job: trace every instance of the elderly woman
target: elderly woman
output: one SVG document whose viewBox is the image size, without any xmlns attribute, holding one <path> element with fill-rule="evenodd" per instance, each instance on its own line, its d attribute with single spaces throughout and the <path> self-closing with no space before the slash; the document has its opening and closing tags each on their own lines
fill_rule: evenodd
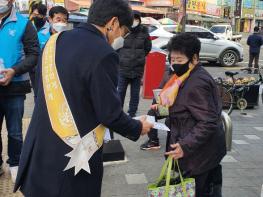
<svg viewBox="0 0 263 197">
<path fill-rule="evenodd" d="M 172 38 L 167 46 L 170 53 L 172 63 L 171 68 L 174 73 L 173 77 L 167 82 L 160 95 L 161 104 L 169 107 L 171 126 L 171 136 L 167 143 L 171 146 L 166 155 L 171 155 L 175 159 L 179 159 L 180 168 L 184 171 L 185 175 L 189 177 L 195 178 L 196 184 L 196 197 L 220 197 L 222 185 L 222 169 L 220 162 L 226 153 L 225 136 L 221 120 L 221 114 L 222 108 L 220 99 L 219 99 L 216 85 L 210 74 L 204 69 L 199 61 L 199 54 L 201 46 L 200 41 L 194 36 L 184 33 Z"/>
</svg>

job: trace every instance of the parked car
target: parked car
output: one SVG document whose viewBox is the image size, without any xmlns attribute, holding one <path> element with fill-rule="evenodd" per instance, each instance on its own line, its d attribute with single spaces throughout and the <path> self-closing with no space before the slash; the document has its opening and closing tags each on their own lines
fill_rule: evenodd
<svg viewBox="0 0 263 197">
<path fill-rule="evenodd" d="M 231 41 L 223 39 L 219 37 L 209 30 L 203 27 L 187 25 L 186 28 L 186 32 L 195 35 L 200 39 L 201 43 L 200 60 L 215 63 L 219 62 L 223 66 L 228 66 L 226 67 L 234 66 L 238 62 L 243 61 L 243 49 L 241 44 Z M 158 47 L 162 49 L 166 49 L 166 46 L 171 37 L 176 34 L 176 25 L 169 25 L 167 26 L 151 26 L 149 27 L 151 39 L 152 39 L 153 46 Z"/>
<path fill-rule="evenodd" d="M 215 25 L 210 28 L 210 32 L 211 31 L 220 37 L 227 40 L 240 41 L 242 39 L 242 35 L 240 34 L 233 33 L 233 31 L 231 25 L 227 24 L 218 24 L 220 25 Z"/>
</svg>

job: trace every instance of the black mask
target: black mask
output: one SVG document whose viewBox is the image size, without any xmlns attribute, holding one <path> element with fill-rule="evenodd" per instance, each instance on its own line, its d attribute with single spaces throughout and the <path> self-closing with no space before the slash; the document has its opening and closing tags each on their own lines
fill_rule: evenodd
<svg viewBox="0 0 263 197">
<path fill-rule="evenodd" d="M 186 62 L 188 63 L 182 64 L 173 64 L 171 70 L 172 68 L 173 73 L 174 73 L 179 77 L 186 73 L 189 69 L 189 65 L 190 61 Z"/>
<path fill-rule="evenodd" d="M 44 26 L 46 21 L 45 18 L 35 17 L 33 19 L 34 24 L 38 31 Z"/>
</svg>

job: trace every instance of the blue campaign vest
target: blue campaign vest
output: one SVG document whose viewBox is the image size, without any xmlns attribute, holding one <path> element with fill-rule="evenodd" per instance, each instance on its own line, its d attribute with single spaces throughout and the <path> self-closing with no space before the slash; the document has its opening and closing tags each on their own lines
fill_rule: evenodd
<svg viewBox="0 0 263 197">
<path fill-rule="evenodd" d="M 16 12 L 14 8 L 13 7 L 10 15 L 6 20 L 0 29 L 0 59 L 2 59 L 5 68 L 11 68 L 23 60 L 25 57 L 22 40 L 28 21 L 29 20 L 24 17 Z M 29 80 L 29 74 L 27 73 L 19 76 L 15 76 L 12 81 L 24 81 Z"/>
<path fill-rule="evenodd" d="M 46 43 L 49 39 L 51 35 L 50 34 L 50 26 L 48 22 L 46 22 L 44 26 L 39 30 L 38 35 L 39 42 L 41 50 L 42 49 L 43 49 Z"/>
</svg>

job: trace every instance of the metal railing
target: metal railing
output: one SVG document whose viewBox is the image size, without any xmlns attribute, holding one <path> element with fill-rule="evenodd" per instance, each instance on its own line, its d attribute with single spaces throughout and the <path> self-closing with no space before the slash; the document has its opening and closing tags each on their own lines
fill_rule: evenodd
<svg viewBox="0 0 263 197">
<path fill-rule="evenodd" d="M 230 117 L 226 112 L 222 111 L 221 118 L 223 123 L 224 131 L 225 131 L 226 145 L 227 151 L 231 151 L 232 147 L 232 138 L 233 130 L 232 132 L 233 128 L 232 121 Z"/>
</svg>

